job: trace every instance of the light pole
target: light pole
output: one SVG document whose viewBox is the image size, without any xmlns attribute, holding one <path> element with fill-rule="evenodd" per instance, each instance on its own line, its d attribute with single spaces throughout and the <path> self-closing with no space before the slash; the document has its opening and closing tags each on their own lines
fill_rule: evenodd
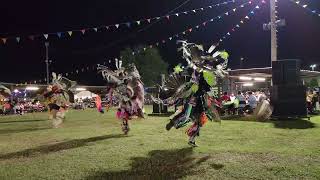
<svg viewBox="0 0 320 180">
<path fill-rule="evenodd" d="M 243 63 L 244 59 L 242 56 L 240 59 L 240 69 L 244 68 L 243 67 Z"/>
<path fill-rule="evenodd" d="M 312 69 L 313 72 L 317 66 L 316 64 L 312 64 L 311 66 L 310 64 L 310 68 Z"/>
<path fill-rule="evenodd" d="M 46 66 L 46 79 L 48 85 L 50 81 L 49 74 L 49 42 L 45 42 L 46 52 L 46 61 L 45 59 Z"/>
</svg>

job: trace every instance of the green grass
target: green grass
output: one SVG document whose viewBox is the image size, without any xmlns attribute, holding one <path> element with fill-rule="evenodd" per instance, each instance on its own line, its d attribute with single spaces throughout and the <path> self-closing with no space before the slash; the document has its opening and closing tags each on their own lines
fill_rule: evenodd
<svg viewBox="0 0 320 180">
<path fill-rule="evenodd" d="M 309 121 L 266 122 L 268 123 L 244 121 L 224 121 L 220 124 L 208 122 L 202 130 L 197 142 L 201 147 L 191 149 L 187 144 L 187 137 L 184 129 L 166 131 L 165 126 L 168 118 L 148 117 L 144 120 L 131 120 L 131 130 L 127 136 L 122 135 L 119 122 L 114 118 L 114 111 L 102 115 L 94 110 L 70 111 L 62 128 L 58 129 L 52 129 L 46 113 L 30 114 L 22 116 L 0 116 L 0 179 L 124 179 L 274 179 L 320 179 L 320 117 L 314 117 Z"/>
</svg>

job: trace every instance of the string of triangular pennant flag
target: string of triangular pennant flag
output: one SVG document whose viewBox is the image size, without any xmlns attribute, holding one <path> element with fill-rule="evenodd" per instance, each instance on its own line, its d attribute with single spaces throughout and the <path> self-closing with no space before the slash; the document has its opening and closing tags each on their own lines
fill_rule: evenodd
<svg viewBox="0 0 320 180">
<path fill-rule="evenodd" d="M 2 43 L 5 44 L 10 40 L 14 40 L 15 42 L 19 43 L 22 39 L 24 37 L 24 39 L 34 40 L 37 38 L 48 40 L 49 36 L 52 36 L 60 38 L 59 39 L 65 36 L 67 37 L 71 37 L 75 32 L 77 32 L 83 35 L 89 31 L 92 32 L 96 32 L 108 30 L 114 29 L 113 30 L 121 29 L 119 28 L 123 27 L 130 28 L 134 25 L 139 26 L 143 24 L 149 24 L 153 21 L 155 21 L 165 19 L 169 20 L 173 18 L 174 17 L 178 17 L 184 15 L 191 15 L 207 10 L 212 9 L 212 8 L 221 6 L 237 2 L 234 0 L 231 0 L 220 3 L 210 5 L 208 6 L 194 9 L 175 13 L 173 14 L 168 14 L 161 16 L 146 18 L 125 22 L 118 23 L 109 25 L 105 25 L 93 27 L 87 28 L 89 27 L 74 30 L 64 31 L 60 31 L 52 33 L 35 34 L 26 36 L 22 36 L 6 37 L 0 37 Z"/>
<path fill-rule="evenodd" d="M 299 6 L 305 9 L 311 13 L 319 17 L 320 17 L 320 11 L 318 10 L 313 9 L 309 8 L 309 5 L 298 0 L 299 1 L 295 0 L 288 0 Z"/>
<path fill-rule="evenodd" d="M 96 72 L 97 68 L 96 64 L 91 66 L 87 66 L 82 68 L 76 68 L 75 70 L 68 72 L 64 73 L 56 72 L 55 73 L 63 75 L 64 77 L 68 77 L 72 75 L 76 75 L 78 74 L 93 71 L 91 72 Z M 17 83 L 17 85 L 33 84 L 42 83 L 46 83 L 46 78 L 42 78 L 44 79 L 33 80 L 21 83 Z M 105 65 L 106 65 L 106 62 L 102 63 Z"/>
<path fill-rule="evenodd" d="M 147 48 L 151 48 L 155 46 L 159 46 L 160 44 L 164 44 L 175 39 L 181 38 L 182 37 L 193 32 L 199 28 L 207 26 L 208 24 L 213 22 L 217 20 L 221 20 L 226 16 L 228 16 L 232 14 L 232 13 L 236 13 L 238 9 L 246 7 L 247 5 L 251 5 L 252 3 L 252 1 L 251 0 L 242 4 L 223 13 L 217 16 L 203 22 L 194 26 L 190 27 L 183 31 L 175 34 L 163 39 L 160 41 L 150 45 L 146 47 Z M 144 49 L 145 50 L 145 47 Z"/>
<path fill-rule="evenodd" d="M 132 52 L 132 55 L 136 55 L 147 50 L 148 49 L 159 46 L 163 44 L 166 44 L 171 41 L 175 39 L 182 38 L 180 37 L 186 36 L 194 32 L 202 27 L 207 27 L 208 24 L 215 21 L 216 20 L 222 20 L 225 16 L 229 16 L 233 13 L 236 13 L 238 9 L 243 8 L 247 6 L 252 4 L 251 0 L 244 3 L 221 14 L 203 22 L 194 26 L 187 28 L 186 30 L 171 36 L 160 41 L 147 46 L 143 47 Z M 94 66 L 76 69 L 73 71 L 65 73 L 61 73 L 63 76 L 68 77 L 68 76 L 85 72 L 96 70 L 96 65 L 94 65 Z M 114 58 L 108 59 L 109 63 L 116 61 L 117 59 L 121 59 L 121 57 L 119 58 Z M 44 82 L 47 80 L 45 79 L 43 80 L 31 81 L 30 83 L 35 82 L 33 83 L 40 82 Z M 106 65 L 107 62 L 103 62 L 103 65 Z M 263 3 L 265 3 L 265 0 L 262 0 Z M 259 6 L 254 7 L 259 9 Z"/>
<path fill-rule="evenodd" d="M 265 0 L 262 0 L 261 3 L 260 3 L 253 9 L 244 17 L 240 19 L 239 23 L 238 23 L 230 29 L 227 33 L 222 36 L 219 40 L 220 43 L 225 41 L 227 39 L 234 33 L 243 25 L 247 23 L 252 17 L 253 16 L 255 15 L 255 11 L 259 10 L 261 8 L 260 6 L 261 4 L 265 4 L 266 3 Z"/>
</svg>

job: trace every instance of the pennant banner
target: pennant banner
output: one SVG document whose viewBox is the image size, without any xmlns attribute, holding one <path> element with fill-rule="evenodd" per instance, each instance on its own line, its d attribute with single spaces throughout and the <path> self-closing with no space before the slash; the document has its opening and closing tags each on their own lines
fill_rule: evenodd
<svg viewBox="0 0 320 180">
<path fill-rule="evenodd" d="M 170 41 L 168 41 L 164 39 L 159 42 L 143 47 L 139 50 L 134 51 L 133 50 L 132 55 L 136 55 L 149 49 L 159 46 L 159 44 L 166 44 L 167 42 L 171 41 L 175 38 L 178 38 L 183 35 L 191 33 L 195 29 L 197 29 L 201 27 L 206 27 L 206 25 L 202 25 L 204 24 L 202 23 L 198 25 L 197 25 L 186 30 L 182 32 L 169 37 L 170 38 L 165 38 Z M 219 41 L 222 42 L 229 37 L 241 27 L 240 25 L 242 21 L 242 23 L 245 23 L 250 20 L 245 17 L 248 17 L 253 16 L 255 11 L 260 9 L 260 4 L 256 6 L 255 6 L 253 10 L 250 11 L 248 15 L 244 16 L 239 22 L 239 23 L 232 27 L 230 31 L 220 38 Z M 79 74 L 80 70 L 76 69 L 76 70 L 71 72 L 63 73 L 61 74 L 67 77 L 70 75 Z M 96 66 L 92 66 L 92 68 L 89 68 L 88 66 L 84 68 L 78 68 L 83 72 L 88 72 L 96 69 Z M 236 8 L 237 9 L 244 7 L 249 4 L 251 4 L 250 1 L 248 2 L 243 4 Z M 218 15 L 217 17 L 212 18 L 205 23 L 212 22 L 212 20 L 218 20 Z M 107 60 L 109 61 L 103 62 L 104 65 L 108 63 L 112 63 L 112 60 Z M 219 16 L 221 18 L 226 14 L 224 13 L 220 15 Z M 117 59 L 121 59 L 121 57 L 119 58 L 114 58 L 113 61 L 116 61 Z M 231 10 L 227 12 L 237 12 L 232 9 Z M 264 2 L 266 1 L 262 0 L 262 3 L 266 3 Z M 40 82 L 43 80 L 36 80 Z"/>
<path fill-rule="evenodd" d="M 318 17 L 320 17 L 320 11 L 315 9 L 309 8 L 309 5 L 300 1 L 290 0 L 291 2 L 305 9 L 312 14 Z"/>
<path fill-rule="evenodd" d="M 188 11 L 180 12 L 172 14 L 167 14 L 163 16 L 157 16 L 157 17 L 141 19 L 127 22 L 100 26 L 88 28 L 83 28 L 79 30 L 59 31 L 60 32 L 42 34 L 32 35 L 27 36 L 30 40 L 34 40 L 34 38 L 39 37 L 43 37 L 47 40 L 50 34 L 51 35 L 55 35 L 59 37 L 57 38 L 61 38 L 64 33 L 68 33 L 70 37 L 74 32 L 81 32 L 83 36 L 85 34 L 87 30 L 92 30 L 97 33 L 99 29 L 106 29 L 108 30 L 113 27 L 114 29 L 118 29 L 123 26 L 124 27 L 130 28 L 135 24 L 139 26 L 144 23 L 148 24 L 152 22 L 151 21 L 155 20 L 166 19 L 169 21 L 174 17 L 178 17 L 182 15 L 186 15 L 191 14 L 190 11 L 193 14 L 202 11 L 210 9 L 214 7 L 218 7 L 222 5 L 225 5 L 237 2 L 234 0 L 230 0 L 228 1 L 208 6 L 190 10 Z M 23 38 L 22 36 L 16 37 L 0 37 L 5 45 L 8 39 L 15 39 L 16 42 L 20 42 L 21 38 Z M 19 38 L 19 41 L 16 39 Z"/>
<path fill-rule="evenodd" d="M 217 16 L 199 24 L 195 26 L 189 28 L 184 31 L 181 32 L 171 36 L 168 37 L 170 38 L 166 38 L 164 39 L 169 39 L 170 41 L 174 38 L 179 38 L 193 32 L 193 30 L 198 29 L 201 27 L 203 27 L 207 26 L 208 23 L 213 22 L 216 20 L 220 20 L 221 19 L 225 16 L 229 16 L 231 13 L 235 13 L 237 9 L 246 7 L 247 5 L 251 5 L 252 3 L 253 2 L 249 1 L 242 4 L 235 8 L 228 10 L 228 11 L 221 14 Z M 162 40 L 160 43 L 158 42 L 153 45 L 157 46 L 161 43 L 162 44 L 164 44 L 168 41 Z M 263 1 L 265 0 L 261 0 Z"/>
<path fill-rule="evenodd" d="M 250 20 L 250 16 L 253 16 L 255 13 L 255 11 L 260 9 L 260 6 L 259 5 L 263 4 L 265 4 L 265 1 L 264 0 L 260 3 L 258 3 L 260 4 L 256 6 L 255 7 L 254 9 L 250 11 L 248 15 L 241 19 L 240 20 L 238 24 L 236 24 L 233 28 L 232 26 L 231 31 L 228 32 L 219 39 L 219 42 L 221 42 L 225 41 L 225 38 L 226 40 L 228 36 L 229 37 L 241 27 L 239 24 L 241 23 L 242 24 L 243 24 Z"/>
</svg>

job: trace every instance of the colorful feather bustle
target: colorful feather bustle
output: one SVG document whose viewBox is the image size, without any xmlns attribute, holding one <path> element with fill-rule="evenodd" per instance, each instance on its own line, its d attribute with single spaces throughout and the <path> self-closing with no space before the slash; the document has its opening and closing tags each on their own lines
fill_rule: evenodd
<svg viewBox="0 0 320 180">
<path fill-rule="evenodd" d="M 154 101 L 179 107 L 175 114 L 170 117 L 170 122 L 166 125 L 166 129 L 169 130 L 173 127 L 177 129 L 185 126 L 190 122 L 194 123 L 187 129 L 186 133 L 189 137 L 189 144 L 192 146 L 196 146 L 194 137 L 199 136 L 201 127 L 209 121 L 219 121 L 220 118 L 216 108 L 218 108 L 217 99 L 213 93 L 213 89 L 216 85 L 217 77 L 222 78 L 227 74 L 226 70 L 229 54 L 225 51 L 214 51 L 218 45 L 211 46 L 207 51 L 204 50 L 204 46 L 191 43 L 186 42 L 188 41 L 179 41 L 182 47 L 177 50 L 183 53 L 182 54 L 187 63 L 185 67 L 180 64 L 174 68 L 174 73 L 170 75 L 163 88 L 174 90 L 171 95 L 164 99 L 160 99 L 154 98 Z M 177 78 L 181 81 L 176 81 Z"/>
<path fill-rule="evenodd" d="M 112 100 L 114 96 L 120 102 L 118 110 L 115 116 L 122 121 L 121 127 L 125 135 L 130 131 L 128 120 L 136 116 L 143 118 L 144 116 L 143 112 L 144 104 L 144 86 L 141 80 L 140 75 L 135 65 L 131 64 L 127 67 L 122 67 L 122 62 L 117 60 L 116 64 L 117 70 L 112 70 L 107 67 L 98 64 L 98 69 L 102 74 L 103 78 L 106 80 L 109 85 L 108 93 L 109 101 L 110 101 L 106 108 L 110 108 L 112 104 Z"/>
<path fill-rule="evenodd" d="M 52 81 L 51 85 L 48 86 L 46 92 L 44 93 L 44 97 L 45 97 L 47 102 L 50 115 L 50 117 L 49 118 L 53 120 L 53 127 L 55 128 L 59 127 L 62 123 L 64 118 L 65 118 L 65 112 L 68 107 L 72 101 L 73 97 L 71 90 L 76 84 L 76 82 L 63 77 L 60 75 L 57 76 L 55 73 L 52 73 Z"/>
<path fill-rule="evenodd" d="M 96 107 L 98 111 L 98 112 L 103 113 L 104 113 L 104 111 L 102 105 L 102 101 L 100 96 L 96 96 L 95 101 Z"/>
</svg>

